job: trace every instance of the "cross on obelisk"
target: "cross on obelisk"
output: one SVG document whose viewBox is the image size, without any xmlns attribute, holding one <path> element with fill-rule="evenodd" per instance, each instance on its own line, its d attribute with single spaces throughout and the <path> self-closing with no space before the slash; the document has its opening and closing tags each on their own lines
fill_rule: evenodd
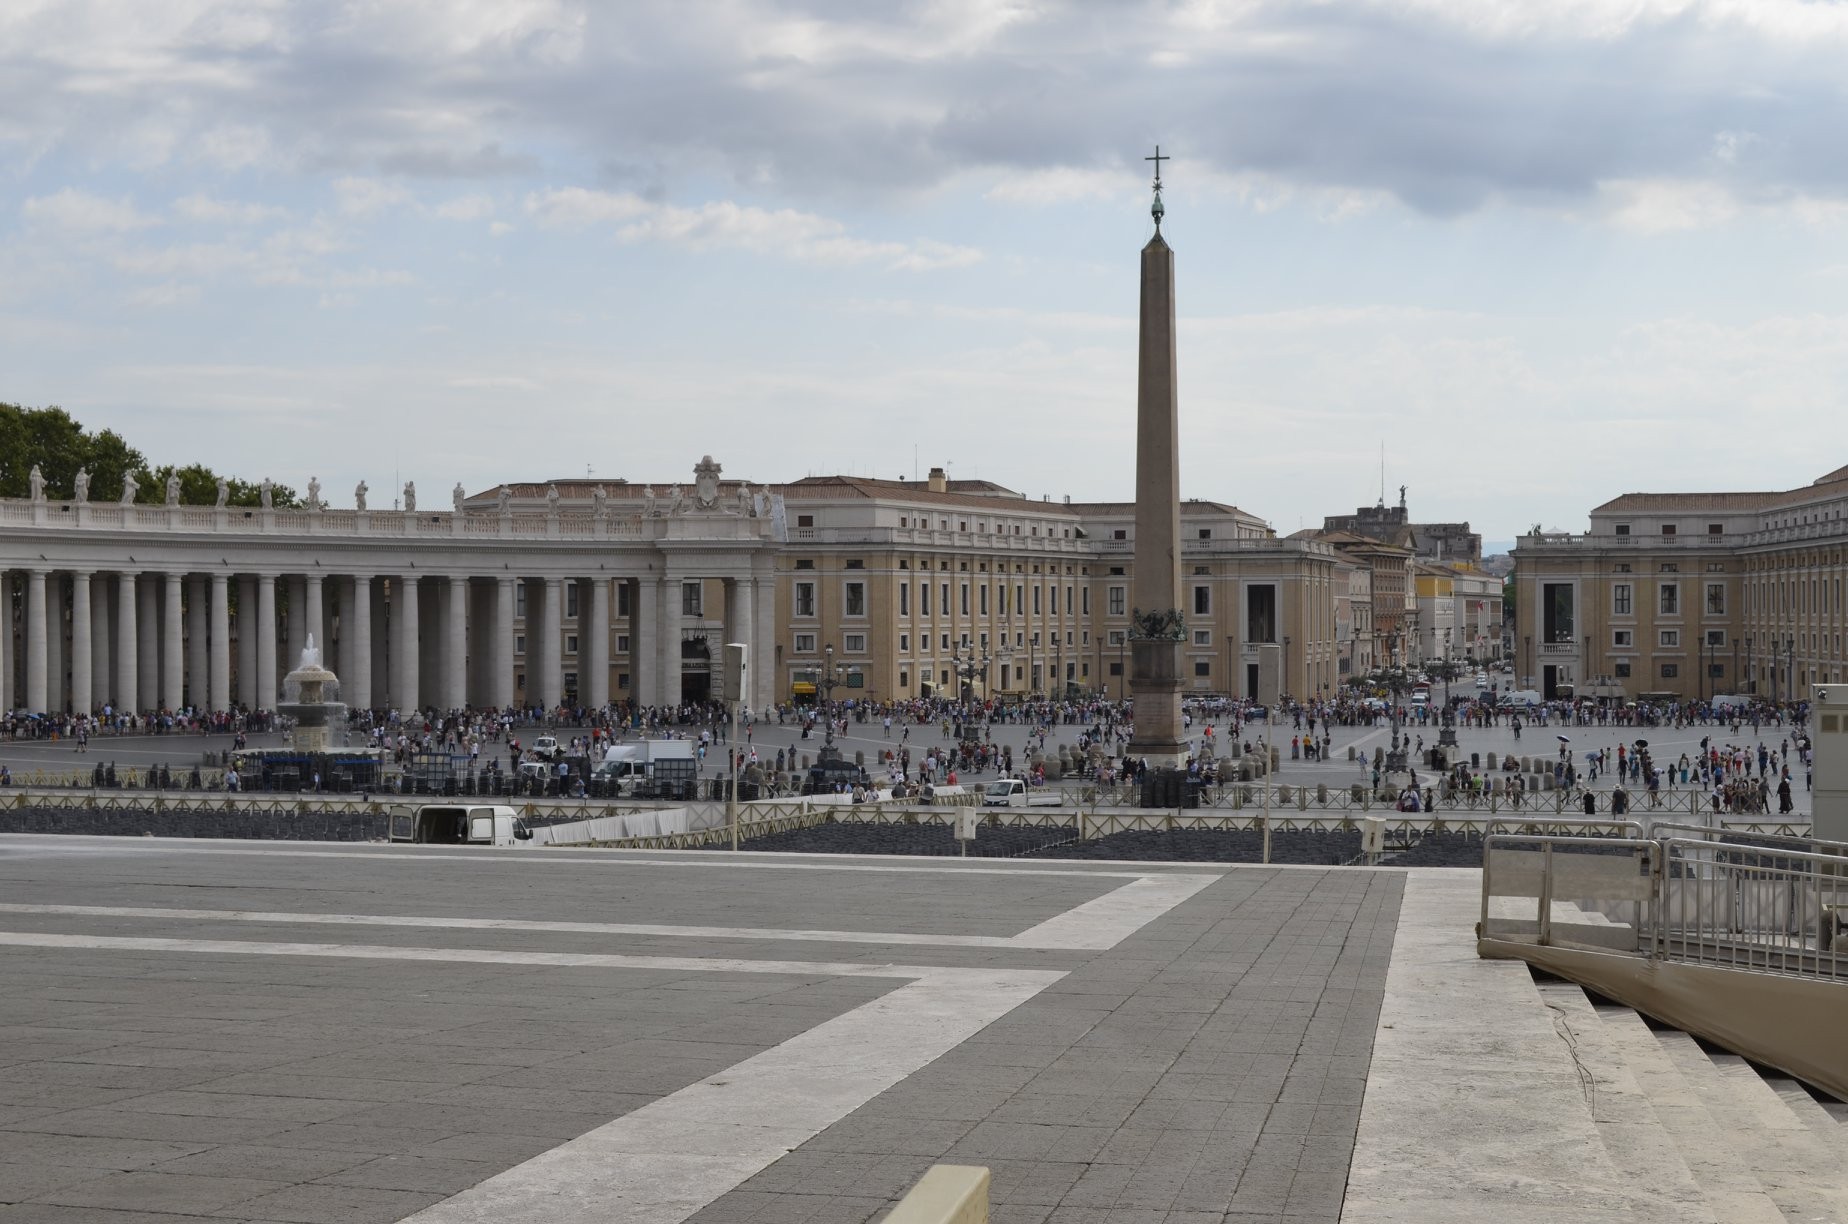
<svg viewBox="0 0 1848 1224">
<path fill-rule="evenodd" d="M 1130 692 L 1133 702 L 1134 732 L 1127 751 L 1156 767 L 1183 765 L 1189 753 L 1181 725 L 1182 662 L 1185 628 L 1180 607 L 1180 544 L 1175 319 L 1172 252 L 1158 230 L 1165 211 L 1160 197 L 1162 156 L 1158 146 L 1152 160 L 1156 167 L 1152 209 L 1157 231 L 1141 252 L 1135 524 Z"/>
</svg>

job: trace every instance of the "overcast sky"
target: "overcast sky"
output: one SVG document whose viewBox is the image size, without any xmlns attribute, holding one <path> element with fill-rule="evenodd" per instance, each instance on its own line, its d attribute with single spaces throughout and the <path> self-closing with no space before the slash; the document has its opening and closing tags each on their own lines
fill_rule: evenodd
<svg viewBox="0 0 1848 1224">
<path fill-rule="evenodd" d="M 1790 488 L 1848 461 L 1848 5 L 1790 0 L 1402 0 L 1374 3 L 763 0 L 9 0 L 0 6 L 0 401 L 63 405 L 87 424 L 120 429 L 155 462 L 201 460 L 233 475 L 322 485 L 339 505 L 363 477 L 377 507 L 407 478 L 439 503 L 450 486 L 585 474 L 668 484 L 710 451 L 729 475 L 770 482 L 824 471 L 906 478 L 939 464 L 1038 496 L 1131 497 L 1138 250 L 1149 235 L 1147 154 L 1168 152 L 1165 233 L 1177 251 L 1183 485 L 1188 495 L 1236 502 L 1287 532 L 1407 487 L 1415 519 L 1468 519 L 1493 542 L 1540 523 L 1582 531 L 1588 507 L 1627 490 Z"/>
</svg>

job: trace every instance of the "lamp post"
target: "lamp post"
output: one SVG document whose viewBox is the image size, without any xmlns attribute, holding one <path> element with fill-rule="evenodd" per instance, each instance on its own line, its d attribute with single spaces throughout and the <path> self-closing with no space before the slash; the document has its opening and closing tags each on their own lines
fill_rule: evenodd
<svg viewBox="0 0 1848 1224">
<path fill-rule="evenodd" d="M 973 700 L 973 682 L 978 675 L 982 677 L 986 688 L 987 673 L 992 661 L 990 654 L 984 653 L 978 658 L 972 650 L 968 655 L 956 654 L 952 660 L 953 668 L 960 678 L 961 698 L 964 702 Z"/>
<path fill-rule="evenodd" d="M 848 670 L 847 665 L 834 663 L 834 646 L 830 643 L 824 647 L 825 662 L 817 681 L 818 690 L 823 694 L 824 715 L 827 721 L 824 740 L 819 756 L 824 761 L 837 758 L 838 753 L 834 746 L 833 724 L 834 718 L 833 690 L 840 682 L 840 676 Z"/>
</svg>

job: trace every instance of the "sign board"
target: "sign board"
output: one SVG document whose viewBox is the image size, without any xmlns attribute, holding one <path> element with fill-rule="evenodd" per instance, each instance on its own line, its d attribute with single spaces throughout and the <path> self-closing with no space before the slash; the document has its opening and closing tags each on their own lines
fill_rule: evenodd
<svg viewBox="0 0 1848 1224">
<path fill-rule="evenodd" d="M 958 840 L 973 841 L 977 836 L 977 826 L 980 814 L 979 809 L 974 807 L 964 807 L 958 809 L 956 817 L 955 834 Z"/>
<path fill-rule="evenodd" d="M 748 700 L 748 694 L 746 684 L 748 647 L 742 643 L 726 643 L 723 647 L 723 659 L 721 671 L 721 700 L 731 702 Z"/>
</svg>

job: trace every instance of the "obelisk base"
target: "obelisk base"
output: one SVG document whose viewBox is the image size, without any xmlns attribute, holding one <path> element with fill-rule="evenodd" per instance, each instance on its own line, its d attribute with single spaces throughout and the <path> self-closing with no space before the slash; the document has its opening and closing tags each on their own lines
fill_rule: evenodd
<svg viewBox="0 0 1848 1224">
<path fill-rule="evenodd" d="M 1131 654 L 1131 690 L 1135 731 L 1125 750 L 1128 756 L 1146 761 L 1151 768 L 1184 766 L 1190 754 L 1181 718 L 1182 642 L 1168 639 L 1133 639 L 1129 642 Z"/>
</svg>

